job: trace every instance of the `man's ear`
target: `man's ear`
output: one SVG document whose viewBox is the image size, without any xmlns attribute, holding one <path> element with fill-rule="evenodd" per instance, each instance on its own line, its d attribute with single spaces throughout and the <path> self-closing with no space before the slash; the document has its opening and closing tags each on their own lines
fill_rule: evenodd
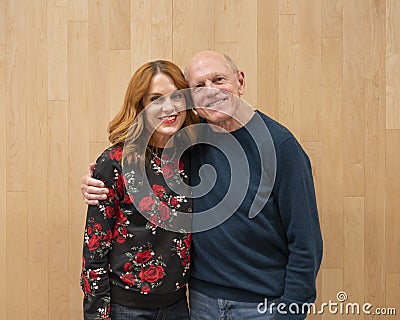
<svg viewBox="0 0 400 320">
<path fill-rule="evenodd" d="M 244 94 L 245 90 L 245 75 L 243 71 L 239 70 L 237 73 L 239 85 L 238 92 L 239 92 L 239 96 Z"/>
</svg>

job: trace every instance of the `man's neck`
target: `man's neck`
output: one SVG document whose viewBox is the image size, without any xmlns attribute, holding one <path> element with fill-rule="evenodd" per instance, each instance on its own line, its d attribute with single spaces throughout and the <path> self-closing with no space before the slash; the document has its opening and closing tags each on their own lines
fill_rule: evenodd
<svg viewBox="0 0 400 320">
<path fill-rule="evenodd" d="M 213 124 L 212 129 L 213 131 L 218 132 L 232 132 L 237 130 L 241 128 L 247 124 L 251 119 L 253 116 L 255 112 L 253 109 L 249 108 L 239 108 L 239 111 L 238 111 L 227 120 L 224 121 L 220 123 L 214 123 L 208 122 L 209 124 Z"/>
</svg>

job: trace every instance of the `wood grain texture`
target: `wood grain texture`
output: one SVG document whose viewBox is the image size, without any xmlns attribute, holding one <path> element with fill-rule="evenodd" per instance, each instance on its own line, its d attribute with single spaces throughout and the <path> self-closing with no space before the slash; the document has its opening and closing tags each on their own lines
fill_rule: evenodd
<svg viewBox="0 0 400 320">
<path fill-rule="evenodd" d="M 6 210 L 7 206 L 6 201 L 6 175 L 7 171 L 6 160 L 7 155 L 6 142 L 6 129 L 7 125 L 6 110 L 5 102 L 6 104 L 6 68 L 5 45 L 0 45 L 0 287 L 5 289 L 7 279 L 6 266 L 7 262 L 6 257 L 7 257 L 6 236 L 7 223 L 6 214 Z M 0 290 L 0 310 L 7 310 L 7 294 L 6 290 Z"/>
<path fill-rule="evenodd" d="M 48 306 L 49 302 L 48 297 L 49 290 L 48 289 L 49 281 L 48 272 L 48 265 L 46 260 L 46 263 L 28 263 L 28 297 L 27 310 L 29 310 L 27 319 L 31 320 L 42 319 L 44 320 L 49 319 Z"/>
<path fill-rule="evenodd" d="M 68 21 L 87 21 L 88 19 L 88 1 L 90 0 L 67 0 L 68 14 Z"/>
<path fill-rule="evenodd" d="M 344 263 L 343 286 L 344 291 L 347 294 L 349 302 L 363 304 L 364 302 L 364 258 L 365 254 L 364 241 L 364 197 L 353 198 L 345 197 L 344 200 L 344 225 L 343 229 L 344 233 Z M 351 314 L 347 319 L 364 319 L 364 315 Z"/>
<path fill-rule="evenodd" d="M 386 119 L 387 122 L 386 127 L 388 129 L 400 129 L 400 61 L 400 21 L 398 18 L 400 14 L 400 5 L 399 1 L 393 0 L 388 0 L 386 10 L 387 14 L 386 27 L 386 64 L 387 68 L 386 91 L 386 102 L 387 100 Z"/>
<path fill-rule="evenodd" d="M 88 34 L 89 39 L 88 46 L 88 57 L 89 61 L 88 68 L 88 86 L 89 134 L 89 142 L 100 142 L 106 140 L 105 129 L 109 122 L 109 105 L 110 83 L 109 34 L 109 1 L 89 1 Z"/>
<path fill-rule="evenodd" d="M 399 255 L 400 239 L 399 229 L 400 221 L 399 211 L 400 205 L 400 197 L 398 197 L 398 191 L 400 187 L 400 130 L 386 130 L 386 177 L 385 182 L 386 180 L 385 223 L 385 231 L 386 237 L 385 241 L 386 247 L 386 255 L 385 259 L 386 263 L 386 273 L 392 274 L 396 274 L 400 273 Z"/>
<path fill-rule="evenodd" d="M 68 238 L 69 262 L 68 266 L 69 282 L 69 304 L 70 312 L 80 311 L 82 307 L 82 295 L 79 283 L 79 278 L 81 266 L 82 249 L 82 237 L 77 235 L 83 234 L 86 207 L 82 200 L 81 192 L 79 188 L 80 182 L 77 178 L 87 172 L 89 160 L 89 147 L 87 142 L 89 138 L 89 132 L 87 128 L 88 121 L 88 67 L 86 63 L 82 65 L 82 61 L 87 61 L 88 57 L 88 22 L 69 22 L 68 26 L 69 44 L 68 62 L 69 70 L 69 86 L 68 121 L 69 125 L 68 146 L 68 217 Z"/>
<path fill-rule="evenodd" d="M 323 38 L 322 43 L 322 89 L 321 120 L 322 126 L 321 130 L 322 150 L 322 201 L 321 206 L 322 230 L 324 237 L 324 248 L 323 266 L 334 268 L 343 268 L 343 162 L 345 158 L 343 152 L 342 145 L 343 141 L 342 118 L 342 94 L 343 90 L 342 75 L 342 43 L 340 39 L 330 38 Z"/>
<path fill-rule="evenodd" d="M 59 319 L 66 320 L 71 319 L 70 315 L 69 296 L 69 277 L 65 277 L 65 274 L 69 274 L 69 269 L 68 265 L 69 257 L 69 248 L 68 241 L 69 237 L 68 178 L 68 138 L 69 134 L 68 105 L 68 101 L 50 101 L 48 107 L 49 120 L 48 121 L 48 140 L 49 148 L 48 171 L 48 200 L 47 204 L 48 210 L 48 224 L 49 228 L 48 235 L 49 239 L 48 246 L 48 260 L 49 304 L 48 308 L 49 319 Z M 77 238 L 81 237 L 78 229 L 75 232 Z M 81 252 L 81 248 L 77 247 L 73 249 L 77 252 Z M 80 182 L 76 180 L 76 185 Z"/>
<path fill-rule="evenodd" d="M 172 28 L 173 32 L 173 61 L 183 70 L 186 66 L 195 53 L 193 48 L 194 44 L 193 37 L 194 39 L 194 29 L 197 33 L 197 27 L 192 19 L 194 15 L 193 7 L 195 2 L 192 0 L 175 0 L 173 3 L 173 24 Z"/>
<path fill-rule="evenodd" d="M 0 4 L 0 45 L 5 45 L 6 41 L 6 3 L 5 1 L 1 1 Z"/>
<path fill-rule="evenodd" d="M 48 143 L 47 140 L 47 89 L 48 85 L 47 80 L 47 25 L 46 0 L 29 2 L 27 13 L 27 24 L 30 26 L 27 31 L 27 134 L 27 153 L 29 156 L 27 163 L 27 173 L 28 185 L 36 187 L 30 189 L 27 195 L 29 211 L 28 212 L 28 261 L 31 263 L 42 263 L 47 264 L 48 258 L 47 243 L 48 245 L 47 206 L 47 184 L 48 179 L 47 174 Z"/>
<path fill-rule="evenodd" d="M 365 283 L 365 300 L 376 305 L 384 305 L 385 299 L 385 253 L 383 249 L 385 245 L 385 225 L 381 222 L 385 220 L 385 188 L 380 186 L 385 186 L 385 150 L 386 146 L 385 125 L 385 105 L 386 89 L 385 85 L 386 73 L 385 47 L 382 43 L 385 36 L 385 2 L 381 1 L 370 4 L 370 28 L 369 45 L 366 51 L 365 114 L 365 194 L 364 207 L 365 211 L 364 222 L 364 234 L 365 255 L 364 259 L 365 271 L 364 277 Z"/>
<path fill-rule="evenodd" d="M 215 50 L 215 0 L 206 0 L 200 1 L 194 0 L 193 9 L 193 23 L 194 27 L 193 32 L 193 50 L 194 54 L 201 51 L 208 50 Z M 188 63 L 189 61 L 185 62 Z"/>
<path fill-rule="evenodd" d="M 274 1 L 270 2 L 264 1 L 258 1 L 257 6 L 257 54 L 258 58 L 257 65 L 258 74 L 257 87 L 257 103 L 259 108 L 273 118 L 278 119 L 279 115 L 278 111 L 279 103 L 279 20 L 279 1 Z"/>
<path fill-rule="evenodd" d="M 300 111 L 299 107 L 300 93 L 300 75 L 299 64 L 300 60 L 299 51 L 299 19 L 298 15 L 279 15 L 279 31 L 280 35 L 279 40 L 279 109 L 279 121 L 288 128 L 299 138 L 300 133 Z"/>
<path fill-rule="evenodd" d="M 173 5 L 172 1 L 166 0 L 151 0 L 151 17 L 149 17 L 151 22 L 151 59 L 155 60 L 159 59 L 172 60 L 173 56 L 173 26 L 172 22 L 173 14 Z"/>
<path fill-rule="evenodd" d="M 387 294 L 386 295 L 386 304 L 379 305 L 384 308 L 385 306 L 387 314 L 386 319 L 394 319 L 395 317 L 394 312 L 395 310 L 397 316 L 400 309 L 400 275 L 398 274 L 387 274 L 386 277 Z"/>
<path fill-rule="evenodd" d="M 109 100 L 109 120 L 106 125 L 102 126 L 103 134 L 107 139 L 104 141 L 108 141 L 108 133 L 107 131 L 108 123 L 114 118 L 117 113 L 121 108 L 124 100 L 125 93 L 129 83 L 131 76 L 129 65 L 130 61 L 130 52 L 126 50 L 114 50 L 110 52 L 110 79 Z M 135 72 L 136 70 L 132 71 Z"/>
<path fill-rule="evenodd" d="M 343 32 L 343 0 L 327 0 L 325 1 L 321 1 L 321 32 L 322 37 L 330 37 L 337 38 L 342 36 Z"/>
<path fill-rule="evenodd" d="M 47 6 L 47 20 L 48 26 L 47 30 L 48 48 L 48 96 L 49 100 L 68 100 L 68 40 L 67 17 L 68 11 L 67 5 L 64 1 L 58 2 L 55 0 L 49 0 Z"/>
<path fill-rule="evenodd" d="M 126 49 L 126 50 L 130 49 L 130 11 L 130 0 L 113 0 L 109 2 L 109 21 L 110 25 L 109 36 L 109 48 L 112 49 Z"/>
<path fill-rule="evenodd" d="M 152 24 L 151 20 L 152 10 L 152 2 L 145 0 L 132 0 L 131 3 L 131 72 L 133 72 L 140 66 L 144 63 L 152 59 L 152 41 L 150 40 L 152 37 Z"/>
<path fill-rule="evenodd" d="M 299 54 L 300 102 L 298 107 L 300 110 L 300 139 L 303 141 L 320 141 L 320 129 L 321 123 L 320 119 L 321 95 L 321 8 L 321 2 L 317 1 L 303 1 L 300 3 L 299 26 Z"/>
<path fill-rule="evenodd" d="M 257 48 L 257 1 L 240 0 L 236 2 L 236 36 L 238 55 L 236 62 L 242 70 L 245 70 L 247 87 L 246 88 L 245 93 L 242 98 L 248 102 L 253 106 L 258 106 L 257 95 L 258 89 L 256 83 L 257 83 L 258 73 L 257 67 L 258 63 Z"/>
<path fill-rule="evenodd" d="M 5 290 L 7 293 L 7 307 L 4 315 L 9 319 L 23 320 L 27 319 L 28 313 L 28 254 L 27 233 L 28 229 L 27 222 L 27 192 L 7 192 L 7 200 L 6 198 L 7 207 L 6 222 L 7 220 L 6 241 L 6 264 L 7 280 Z"/>
<path fill-rule="evenodd" d="M 26 92 L 27 88 L 27 78 L 26 74 L 27 62 L 27 29 L 26 20 L 19 17 L 26 15 L 27 11 L 27 7 L 24 2 L 6 1 L 7 25 L 6 35 L 7 39 L 6 50 L 6 98 L 7 126 L 6 135 L 7 139 L 6 144 L 7 159 L 6 188 L 7 191 L 27 191 L 27 129 L 26 125 L 27 121 L 27 95 L 20 92 Z"/>
<path fill-rule="evenodd" d="M 364 123 L 365 112 L 365 51 L 368 44 L 368 30 L 369 20 L 365 17 L 369 17 L 368 7 L 357 1 L 347 3 L 343 10 L 343 33 L 349 35 L 343 38 L 343 129 L 344 135 L 343 146 L 347 161 L 344 161 L 344 192 L 345 196 L 364 196 L 364 134 L 365 122 Z"/>
</svg>

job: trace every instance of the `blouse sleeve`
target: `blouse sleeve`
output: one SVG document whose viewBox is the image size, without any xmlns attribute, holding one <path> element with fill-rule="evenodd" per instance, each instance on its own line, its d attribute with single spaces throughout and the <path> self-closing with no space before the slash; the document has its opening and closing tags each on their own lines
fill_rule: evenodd
<svg viewBox="0 0 400 320">
<path fill-rule="evenodd" d="M 108 197 L 106 200 L 100 202 L 99 206 L 93 206 L 89 205 L 87 211 L 86 225 L 84 235 L 82 266 L 81 279 L 81 285 L 84 295 L 83 307 L 84 311 L 84 319 L 110 319 L 110 290 L 108 260 L 108 255 L 112 247 L 113 230 L 117 213 L 119 209 L 119 204 L 120 194 L 117 183 L 119 175 L 119 171 L 115 166 L 114 161 L 99 157 L 93 177 L 103 181 L 109 190 Z"/>
</svg>

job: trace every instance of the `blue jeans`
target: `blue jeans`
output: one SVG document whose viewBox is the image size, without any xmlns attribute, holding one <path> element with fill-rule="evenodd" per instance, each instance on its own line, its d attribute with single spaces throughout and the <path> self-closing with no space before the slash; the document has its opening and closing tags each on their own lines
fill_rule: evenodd
<svg viewBox="0 0 400 320">
<path fill-rule="evenodd" d="M 172 305 L 165 308 L 151 309 L 142 309 L 134 308 L 116 304 L 111 303 L 111 319 L 114 320 L 190 320 L 189 314 L 188 307 L 186 299 L 182 299 L 182 300 Z"/>
<path fill-rule="evenodd" d="M 242 302 L 210 297 L 194 290 L 190 290 L 190 316 L 191 320 L 255 320 L 259 319 L 268 320 L 273 320 L 274 318 L 273 312 L 276 312 L 276 307 L 273 307 L 271 314 L 269 306 L 265 306 L 263 301 L 257 302 Z"/>
</svg>

